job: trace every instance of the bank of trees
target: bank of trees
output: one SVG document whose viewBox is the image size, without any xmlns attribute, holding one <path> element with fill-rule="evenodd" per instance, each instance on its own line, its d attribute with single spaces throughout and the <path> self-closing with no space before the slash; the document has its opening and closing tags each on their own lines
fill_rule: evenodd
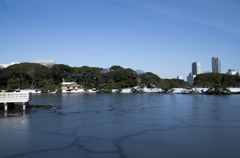
<svg viewBox="0 0 240 158">
<path fill-rule="evenodd" d="M 17 64 L 10 66 L 7 68 L 1 70 L 0 73 L 0 84 L 1 88 L 9 89 L 10 90 L 18 88 L 22 88 L 22 89 L 26 88 L 30 88 L 41 87 L 46 85 L 50 79 L 50 73 L 48 68 L 44 66 L 39 64 L 27 63 L 20 63 L 22 64 Z"/>
<path fill-rule="evenodd" d="M 234 87 L 240 87 L 240 77 L 236 75 L 231 75 L 215 73 L 204 73 L 206 74 L 201 74 L 197 75 L 197 76 L 194 80 L 194 86 L 199 87 L 219 88 Z"/>
<path fill-rule="evenodd" d="M 108 69 L 105 69 L 97 67 L 81 66 L 83 67 L 71 67 L 67 65 L 61 64 L 56 64 L 50 68 L 36 63 L 21 63 L 19 64 L 12 65 L 4 69 L 0 69 L 0 88 L 2 89 L 11 90 L 20 88 L 21 89 L 25 89 L 29 88 L 34 89 L 41 89 L 44 91 L 50 90 L 53 91 L 57 88 L 59 88 L 61 82 L 75 82 L 83 86 L 87 89 L 93 88 L 102 89 L 119 89 L 132 87 L 136 86 L 145 87 L 143 86 L 152 87 L 154 86 L 162 88 L 168 88 L 183 87 L 190 86 L 182 80 L 166 80 L 162 79 L 157 75 L 153 73 L 149 72 L 135 71 L 129 68 L 124 68 L 120 66 L 115 65 Z"/>
<path fill-rule="evenodd" d="M 188 82 L 183 81 L 185 80 L 175 79 L 163 79 L 163 83 L 162 81 L 158 86 L 162 88 L 164 90 L 170 89 L 173 88 L 181 88 L 190 89 L 192 88 L 192 84 L 191 86 Z"/>
</svg>

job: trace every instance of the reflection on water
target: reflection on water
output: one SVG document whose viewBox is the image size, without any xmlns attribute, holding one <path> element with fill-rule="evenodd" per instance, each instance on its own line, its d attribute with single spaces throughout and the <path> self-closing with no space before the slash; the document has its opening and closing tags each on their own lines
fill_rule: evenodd
<svg viewBox="0 0 240 158">
<path fill-rule="evenodd" d="M 61 109 L 40 110 L 30 114 L 23 113 L 17 117 L 0 118 L 0 149 L 1 157 L 30 157 L 56 157 L 107 158 L 156 157 L 179 158 L 179 157 L 190 158 L 214 157 L 221 158 L 229 157 L 234 158 L 239 158 L 240 154 L 239 148 L 240 142 L 240 107 L 239 103 L 240 99 L 239 95 L 221 96 L 193 95 L 174 95 L 152 94 L 64 94 L 60 95 L 34 95 L 30 104 L 61 106 Z"/>
</svg>

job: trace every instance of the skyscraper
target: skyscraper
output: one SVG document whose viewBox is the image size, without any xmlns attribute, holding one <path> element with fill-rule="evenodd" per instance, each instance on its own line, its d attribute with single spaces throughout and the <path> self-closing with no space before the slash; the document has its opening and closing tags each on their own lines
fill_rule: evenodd
<svg viewBox="0 0 240 158">
<path fill-rule="evenodd" d="M 192 75 L 196 75 L 200 74 L 200 62 L 196 62 L 192 63 Z"/>
<path fill-rule="evenodd" d="M 212 57 L 212 72 L 215 73 L 221 73 L 221 62 L 220 58 L 218 58 Z"/>
</svg>

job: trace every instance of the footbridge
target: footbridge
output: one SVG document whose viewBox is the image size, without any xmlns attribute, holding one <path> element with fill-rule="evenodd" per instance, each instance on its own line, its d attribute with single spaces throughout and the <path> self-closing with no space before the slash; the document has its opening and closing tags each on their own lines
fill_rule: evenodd
<svg viewBox="0 0 240 158">
<path fill-rule="evenodd" d="M 4 92 L 0 93 L 0 103 L 4 103 L 4 111 L 7 111 L 8 109 L 8 103 L 17 103 L 15 102 L 21 103 L 19 102 L 23 103 L 23 110 L 26 110 L 26 106 L 31 99 L 31 95 L 32 97 L 31 93 L 27 93 L 13 92 Z"/>
</svg>

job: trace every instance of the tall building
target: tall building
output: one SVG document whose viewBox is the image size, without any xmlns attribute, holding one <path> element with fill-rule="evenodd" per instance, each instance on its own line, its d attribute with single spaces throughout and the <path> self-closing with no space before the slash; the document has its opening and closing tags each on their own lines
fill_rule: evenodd
<svg viewBox="0 0 240 158">
<path fill-rule="evenodd" d="M 215 73 L 221 73 L 221 62 L 220 58 L 218 58 L 212 57 L 212 72 Z"/>
<path fill-rule="evenodd" d="M 200 74 L 200 62 L 196 62 L 192 63 L 192 75 L 196 75 Z"/>
</svg>

